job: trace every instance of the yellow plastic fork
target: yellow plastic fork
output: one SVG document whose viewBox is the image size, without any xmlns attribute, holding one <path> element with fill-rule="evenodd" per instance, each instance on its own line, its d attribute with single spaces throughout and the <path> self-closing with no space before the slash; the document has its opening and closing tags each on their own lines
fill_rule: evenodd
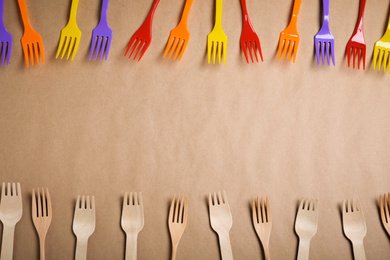
<svg viewBox="0 0 390 260">
<path fill-rule="evenodd" d="M 388 25 L 385 33 L 382 38 L 375 43 L 373 62 L 373 69 L 375 70 L 376 69 L 377 59 L 379 62 L 378 67 L 378 71 L 380 71 L 381 65 L 383 60 L 383 68 L 385 73 L 386 71 L 386 63 L 389 62 L 389 68 L 390 66 L 390 58 L 388 62 L 388 60 L 390 49 L 390 16 L 389 18 Z M 388 70 L 389 74 L 390 74 L 390 69 Z M 379 53 L 379 60 L 378 57 L 378 51 Z M 384 53 L 384 58 L 383 56 Z"/>
<path fill-rule="evenodd" d="M 81 32 L 78 27 L 76 21 L 76 16 L 79 0 L 72 0 L 71 8 L 70 13 L 70 17 L 67 25 L 62 29 L 61 34 L 59 45 L 57 51 L 56 57 L 57 59 L 62 49 L 62 51 L 61 59 L 63 58 L 66 51 L 68 49 L 67 60 L 72 52 L 72 54 L 71 60 L 73 60 L 79 45 L 81 36 Z"/>
<path fill-rule="evenodd" d="M 219 65 L 221 62 L 221 53 L 223 53 L 223 64 L 226 64 L 227 37 L 222 28 L 222 8 L 223 0 L 216 0 L 216 12 L 215 23 L 214 27 L 212 31 L 208 36 L 208 43 L 207 47 L 208 51 L 208 62 L 210 65 L 211 53 L 212 48 L 213 50 L 213 64 L 215 64 L 216 52 L 217 48 L 218 49 L 218 53 Z"/>
<path fill-rule="evenodd" d="M 300 37 L 297 30 L 297 18 L 302 0 L 295 0 L 292 15 L 290 22 L 288 26 L 285 30 L 281 32 L 280 36 L 278 52 L 278 58 L 279 60 L 283 49 L 283 62 L 285 59 L 287 50 L 288 48 L 288 61 L 290 61 L 292 52 L 293 54 L 293 63 L 295 63 Z"/>
</svg>

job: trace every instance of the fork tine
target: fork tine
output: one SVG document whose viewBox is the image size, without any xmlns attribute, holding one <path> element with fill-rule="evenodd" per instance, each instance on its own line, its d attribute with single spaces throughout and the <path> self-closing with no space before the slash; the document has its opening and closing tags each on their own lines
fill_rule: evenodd
<svg viewBox="0 0 390 260">
<path fill-rule="evenodd" d="M 378 53 L 378 46 L 376 45 L 374 49 L 373 60 L 373 70 L 376 70 L 377 59 Z"/>
<path fill-rule="evenodd" d="M 362 50 L 363 67 L 363 70 L 365 70 L 365 64 L 366 56 L 366 52 L 365 45 L 363 49 Z"/>
<path fill-rule="evenodd" d="M 32 212 L 33 218 L 38 216 L 37 213 L 37 207 L 36 200 L 35 189 L 33 189 L 32 192 Z M 4 186 L 4 183 L 3 184 Z"/>
<path fill-rule="evenodd" d="M 255 197 L 252 197 L 252 217 L 253 221 L 256 221 L 257 222 L 256 205 L 255 207 Z"/>
<path fill-rule="evenodd" d="M 90 55 L 89 59 L 91 60 L 95 49 L 97 38 L 96 36 L 94 40 L 94 38 L 92 38 L 91 43 Z"/>
<path fill-rule="evenodd" d="M 316 39 L 315 41 L 315 47 L 317 62 L 319 66 L 320 64 L 320 54 L 319 50 L 320 42 L 319 43 Z"/>
<path fill-rule="evenodd" d="M 278 51 L 278 60 L 280 59 L 283 47 L 284 42 L 284 38 L 282 37 L 281 36 L 279 40 Z"/>
<path fill-rule="evenodd" d="M 262 196 L 261 199 L 261 213 L 262 223 L 266 223 L 267 221 L 267 217 L 265 207 L 264 200 Z"/>
<path fill-rule="evenodd" d="M 218 204 L 224 204 L 224 203 L 220 190 L 218 193 Z"/>
<path fill-rule="evenodd" d="M 299 42 L 299 38 L 297 43 L 297 41 L 294 41 L 294 45 L 293 58 L 293 62 L 294 64 L 296 59 L 298 47 Z"/>
<path fill-rule="evenodd" d="M 266 208 L 267 222 L 270 222 L 272 218 L 270 207 L 268 196 L 266 198 Z"/>
<path fill-rule="evenodd" d="M 223 44 L 222 47 L 222 51 L 221 49 L 223 56 L 223 64 L 226 65 L 226 56 L 227 46 L 227 42 L 225 41 L 221 43 Z"/>
<path fill-rule="evenodd" d="M 258 51 L 259 45 L 257 45 L 256 41 L 253 41 L 252 45 L 254 50 L 254 54 L 256 59 L 256 62 L 258 62 L 257 49 Z"/>
<path fill-rule="evenodd" d="M 177 57 L 179 53 L 179 52 L 183 52 L 181 51 L 185 42 L 185 40 L 179 39 L 179 41 L 175 52 L 174 59 L 175 61 Z"/>
<path fill-rule="evenodd" d="M 107 39 L 107 44 L 105 52 L 105 60 L 107 60 L 110 49 L 112 39 L 113 38 L 109 37 Z"/>
<path fill-rule="evenodd" d="M 61 33 L 59 45 L 57 49 L 56 57 L 57 59 L 63 47 L 65 40 L 65 36 L 62 34 Z"/>
<path fill-rule="evenodd" d="M 216 50 L 218 46 L 218 42 L 213 42 L 213 64 L 215 64 L 216 54 Z"/>
<path fill-rule="evenodd" d="M 37 215 L 38 217 L 42 217 L 42 208 L 41 204 L 42 198 L 40 193 L 40 189 L 38 187 L 37 192 L 37 210 L 38 214 Z"/>
<path fill-rule="evenodd" d="M 330 47 L 331 43 L 326 42 L 325 44 L 327 49 L 326 52 L 327 55 L 328 65 L 330 65 L 330 54 L 329 56 L 330 51 Z"/>
<path fill-rule="evenodd" d="M 38 47 L 38 43 L 36 42 L 32 44 L 33 46 L 34 51 L 36 60 L 37 62 L 37 64 L 39 64 L 39 60 Z"/>
<path fill-rule="evenodd" d="M 139 63 L 140 60 L 141 59 L 148 48 L 150 44 L 150 40 L 149 42 L 147 41 L 145 41 L 145 43 L 143 47 L 142 51 L 138 60 Z"/>
<path fill-rule="evenodd" d="M 347 50 L 346 48 L 348 63 L 348 67 L 350 67 L 351 52 L 351 50 L 352 48 L 347 45 Z"/>
<path fill-rule="evenodd" d="M 165 49 L 163 56 L 163 57 L 167 57 L 166 56 L 168 53 L 171 47 L 174 40 L 174 38 L 172 34 L 170 34 L 170 36 L 168 40 L 168 42 Z"/>
<path fill-rule="evenodd" d="M 389 205 L 386 200 L 386 194 L 384 194 L 385 202 L 384 204 L 385 208 L 384 206 L 385 210 L 386 221 L 388 224 L 389 220 Z"/>
<path fill-rule="evenodd" d="M 387 55 L 388 53 L 386 50 L 384 54 L 385 55 L 383 59 L 383 72 L 387 72 L 386 71 Z"/>
<path fill-rule="evenodd" d="M 324 42 L 325 43 L 321 43 L 321 48 L 322 62 L 324 66 L 325 64 L 325 51 L 326 43 Z"/>
<path fill-rule="evenodd" d="M 11 183 L 7 183 L 7 189 L 6 196 L 10 196 L 11 194 Z"/>
<path fill-rule="evenodd" d="M 343 216 L 347 211 L 346 206 L 346 202 L 344 199 L 342 202 L 342 210 Z"/>
<path fill-rule="evenodd" d="M 259 54 L 262 62 L 263 60 L 262 52 L 261 48 L 260 41 L 257 37 L 256 41 L 256 45 L 259 52 Z"/>
<path fill-rule="evenodd" d="M 169 220 L 170 222 L 174 222 L 174 214 L 175 198 L 175 194 L 171 202 L 169 213 Z"/>
<path fill-rule="evenodd" d="M 186 194 L 184 201 L 184 205 L 183 216 L 183 223 L 186 223 L 188 215 L 188 198 Z"/>
<path fill-rule="evenodd" d="M 180 61 L 185 51 L 188 44 L 188 40 L 185 40 L 183 43 L 183 45 L 181 49 L 180 55 L 179 56 L 178 61 Z"/>
<path fill-rule="evenodd" d="M 6 42 L 2 43 L 0 41 L 0 53 L 2 54 L 1 65 L 2 66 L 3 66 L 5 58 L 6 48 Z"/>
<path fill-rule="evenodd" d="M 28 44 L 28 53 L 30 54 L 28 54 L 30 58 L 31 62 L 31 66 L 34 66 L 34 58 L 33 53 L 32 44 Z"/>
<path fill-rule="evenodd" d="M 81 209 L 80 202 L 80 194 L 79 196 L 78 194 L 77 199 L 75 206 L 75 210 L 79 209 L 80 207 Z"/>
<path fill-rule="evenodd" d="M 121 207 L 124 207 L 128 205 L 128 194 L 126 191 L 123 199 L 123 206 Z"/>
<path fill-rule="evenodd" d="M 127 56 L 128 51 L 129 51 L 136 39 L 134 36 L 130 39 L 130 41 L 127 48 L 124 56 Z M 131 53 L 130 55 L 129 59 L 131 57 Z M 134 49 L 133 50 L 134 52 Z"/>
<path fill-rule="evenodd" d="M 295 48 L 296 50 L 295 46 L 296 48 L 295 43 L 295 41 L 291 40 L 289 46 L 288 57 L 288 61 L 289 63 L 291 59 L 291 55 L 293 52 L 295 55 Z M 294 61 L 295 63 L 295 58 Z M 294 52 L 293 51 L 294 48 Z"/>
<path fill-rule="evenodd" d="M 70 55 L 70 54 L 75 52 L 75 43 L 77 39 L 78 38 L 72 37 L 71 36 L 69 43 L 69 45 L 67 51 L 68 52 L 67 56 L 67 60 L 69 59 Z M 73 58 L 73 55 L 72 56 Z"/>
<path fill-rule="evenodd" d="M 85 196 L 83 195 L 81 198 L 81 208 L 84 209 L 86 208 L 85 200 Z"/>
<path fill-rule="evenodd" d="M 47 216 L 47 202 L 45 194 L 44 188 L 42 188 L 42 216 L 45 217 Z"/>
<path fill-rule="evenodd" d="M 247 62 L 249 64 L 248 56 L 247 55 L 246 44 L 242 42 L 240 42 L 241 48 L 243 52 Z"/>
<path fill-rule="evenodd" d="M 177 221 L 178 223 L 182 223 L 183 221 L 183 216 L 184 200 L 184 195 L 182 195 L 180 200 L 178 197 L 178 201 L 179 205 L 178 204 L 179 209 L 179 213 Z"/>
<path fill-rule="evenodd" d="M 93 196 L 91 196 L 91 209 L 94 210 L 95 210 L 95 197 Z"/>
<path fill-rule="evenodd" d="M 105 51 L 107 51 L 106 47 L 107 46 L 108 38 L 109 37 L 102 37 L 102 44 L 100 52 L 100 60 L 102 60 L 103 56 Z"/>
<path fill-rule="evenodd" d="M 251 43 L 252 42 L 247 42 L 246 45 L 247 43 L 248 52 L 249 52 L 252 63 L 254 63 L 254 62 L 252 54 L 253 47 Z M 255 52 L 255 49 L 254 50 Z"/>
<path fill-rule="evenodd" d="M 213 194 L 213 205 L 218 205 L 217 195 L 215 191 Z"/>
<path fill-rule="evenodd" d="M 285 60 L 288 47 L 290 43 L 290 41 L 286 39 L 284 43 L 283 54 L 283 62 Z"/>
<path fill-rule="evenodd" d="M 6 195 L 5 190 L 5 186 L 6 188 L 4 181 L 2 184 L 1 198 L 2 198 Z"/>
<path fill-rule="evenodd" d="M 175 40 L 174 40 L 172 45 L 171 48 L 168 58 L 170 58 L 176 49 L 180 48 L 179 47 L 178 45 L 179 45 L 180 40 L 179 38 L 175 38 Z"/>
<path fill-rule="evenodd" d="M 40 56 L 42 63 L 43 65 L 44 63 L 44 57 L 43 44 L 41 39 L 39 39 L 38 42 L 38 48 Z"/>
<path fill-rule="evenodd" d="M 62 50 L 61 59 L 63 58 L 66 52 L 69 47 L 69 43 L 70 39 L 69 37 L 65 36 L 65 40 Z"/>
<path fill-rule="evenodd" d="M 331 43 L 331 55 L 333 64 L 335 67 L 335 54 L 334 49 L 335 47 L 333 43 Z"/>
<path fill-rule="evenodd" d="M 218 59 L 220 65 L 221 63 L 221 55 L 223 48 L 224 47 L 222 42 L 218 43 L 219 46 L 217 47 L 219 47 L 218 50 Z"/>
<path fill-rule="evenodd" d="M 386 206 L 387 202 L 386 204 L 386 197 L 383 198 L 381 194 L 380 197 L 380 213 L 382 222 L 386 222 L 387 224 L 387 218 L 385 217 L 385 213 L 384 213 Z M 385 197 L 385 194 L 384 195 Z"/>
<path fill-rule="evenodd" d="M 101 46 L 102 37 L 99 36 L 97 39 L 97 43 L 96 48 L 95 55 L 94 59 L 96 60 L 98 55 L 101 50 L 102 52 L 102 47 L 104 46 Z"/>
<path fill-rule="evenodd" d="M 92 208 L 91 203 L 91 201 L 90 196 L 86 196 L 86 209 L 91 209 Z"/>
<path fill-rule="evenodd" d="M 17 195 L 16 192 L 16 184 L 14 183 L 12 183 L 12 196 L 16 196 Z"/>
<path fill-rule="evenodd" d="M 143 40 L 139 40 L 138 42 L 138 46 L 137 51 L 134 56 L 133 59 L 134 60 L 135 60 L 139 52 L 143 47 L 144 49 L 145 42 Z"/>
<path fill-rule="evenodd" d="M 384 51 L 380 49 L 378 63 L 378 71 L 382 70 L 381 69 L 381 65 L 383 56 L 383 53 Z"/>
<path fill-rule="evenodd" d="M 358 69 L 360 69 L 360 61 L 361 49 L 360 48 L 356 48 L 357 52 L 357 61 Z"/>
<path fill-rule="evenodd" d="M 50 194 L 48 188 L 46 188 L 46 198 L 47 208 L 47 212 L 48 216 L 51 216 L 52 214 L 52 208 Z"/>
</svg>

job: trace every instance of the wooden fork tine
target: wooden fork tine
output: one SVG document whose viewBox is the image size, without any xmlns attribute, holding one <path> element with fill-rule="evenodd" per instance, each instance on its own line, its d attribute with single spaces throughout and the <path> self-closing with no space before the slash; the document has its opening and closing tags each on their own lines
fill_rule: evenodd
<svg viewBox="0 0 390 260">
<path fill-rule="evenodd" d="M 182 223 L 183 218 L 184 204 L 184 195 L 182 195 L 180 200 L 179 196 L 178 199 L 178 204 L 179 210 L 178 223 Z"/>
<path fill-rule="evenodd" d="M 262 222 L 265 223 L 267 222 L 267 219 L 265 210 L 265 206 L 263 197 L 261 197 L 261 214 Z"/>
<path fill-rule="evenodd" d="M 184 203 L 183 218 L 183 223 L 186 223 L 188 215 L 188 198 L 186 195 L 184 199 Z"/>
<path fill-rule="evenodd" d="M 257 217 L 257 223 L 261 223 L 262 222 L 261 209 L 260 203 L 260 199 L 261 198 L 257 197 L 257 203 L 256 207 Z"/>
<path fill-rule="evenodd" d="M 5 182 L 3 182 L 2 185 L 1 197 L 3 198 L 6 194 L 5 189 L 6 185 L 5 187 Z"/>
<path fill-rule="evenodd" d="M 37 207 L 38 217 L 42 217 L 42 204 L 41 206 L 42 200 L 42 198 L 39 187 L 37 190 Z"/>
<path fill-rule="evenodd" d="M 272 219 L 270 207 L 269 200 L 267 196 L 266 198 L 266 210 L 267 218 L 267 222 L 270 222 L 271 218 Z"/>
<path fill-rule="evenodd" d="M 389 223 L 389 204 L 387 203 L 390 203 L 390 199 L 389 201 L 387 201 L 386 196 L 386 194 L 384 194 L 384 203 L 385 215 L 386 223 Z"/>
<path fill-rule="evenodd" d="M 47 202 L 45 194 L 44 188 L 42 188 L 42 195 L 41 193 L 42 201 L 42 213 L 41 211 L 42 215 L 40 216 L 46 217 L 47 215 L 47 211 L 46 204 Z"/>
<path fill-rule="evenodd" d="M 37 211 L 36 196 L 35 189 L 33 189 L 32 192 L 32 213 L 33 217 L 37 217 L 38 215 L 37 216 Z"/>
<path fill-rule="evenodd" d="M 174 216 L 175 200 L 175 196 L 174 196 L 171 202 L 169 213 L 169 220 L 170 222 L 174 222 Z"/>
</svg>

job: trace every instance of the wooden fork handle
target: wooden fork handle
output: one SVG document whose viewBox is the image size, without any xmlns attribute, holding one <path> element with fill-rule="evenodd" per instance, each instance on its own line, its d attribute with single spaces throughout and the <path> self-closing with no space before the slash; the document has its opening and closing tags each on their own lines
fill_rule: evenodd
<svg viewBox="0 0 390 260">
<path fill-rule="evenodd" d="M 225 234 L 219 234 L 219 239 L 221 254 L 221 259 L 224 260 L 233 260 L 233 256 L 230 242 L 229 233 Z"/>
<path fill-rule="evenodd" d="M 363 241 L 354 241 L 352 242 L 353 246 L 354 259 L 357 260 L 366 260 L 366 257 L 364 247 Z"/>
<path fill-rule="evenodd" d="M 77 239 L 76 250 L 75 256 L 75 260 L 86 260 L 87 258 L 87 239 Z"/>
<path fill-rule="evenodd" d="M 299 242 L 299 246 L 298 251 L 297 260 L 308 260 L 309 258 L 310 240 L 300 239 Z"/>
<path fill-rule="evenodd" d="M 14 235 L 15 226 L 10 227 L 4 225 L 3 228 L 3 235 L 1 249 L 1 253 L 0 260 L 12 260 L 13 253 Z"/>
<path fill-rule="evenodd" d="M 126 245 L 125 260 L 136 260 L 137 258 L 137 239 L 138 235 L 132 235 L 128 234 L 130 235 L 126 235 Z"/>
<path fill-rule="evenodd" d="M 45 260 L 45 236 L 39 236 L 40 250 L 40 260 Z"/>
</svg>

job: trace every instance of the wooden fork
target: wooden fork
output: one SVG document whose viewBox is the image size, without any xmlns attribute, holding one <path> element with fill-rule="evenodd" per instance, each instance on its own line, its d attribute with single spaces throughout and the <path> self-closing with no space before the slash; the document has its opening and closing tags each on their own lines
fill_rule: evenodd
<svg viewBox="0 0 390 260">
<path fill-rule="evenodd" d="M 14 184 L 16 183 L 7 183 L 7 190 L 4 182 L 2 185 L 1 197 L 0 212 L 0 219 L 3 224 L 3 236 L 1 248 L 1 253 L 0 260 L 12 260 L 13 252 L 14 238 L 15 226 L 20 220 L 22 216 L 22 197 L 20 183 Z"/>
<path fill-rule="evenodd" d="M 282 49 L 283 51 L 283 60 L 284 62 L 286 56 L 287 50 L 288 48 L 288 61 L 290 61 L 291 55 L 293 52 L 293 63 L 295 63 L 296 55 L 297 55 L 297 51 L 300 39 L 297 28 L 297 17 L 299 13 L 300 7 L 302 0 L 295 0 L 294 3 L 292 15 L 290 22 L 288 26 L 285 30 L 281 32 L 280 37 L 278 51 L 278 58 L 279 60 L 282 53 Z"/>
<path fill-rule="evenodd" d="M 366 258 L 364 247 L 363 240 L 367 232 L 367 229 L 361 205 L 359 200 L 353 200 L 343 201 L 342 208 L 342 214 L 343 228 L 345 236 L 352 242 L 353 247 L 354 259 L 357 260 L 365 260 Z"/>
<path fill-rule="evenodd" d="M 139 232 L 141 231 L 144 225 L 144 211 L 143 206 L 142 193 L 132 192 L 129 194 L 126 192 L 124 197 L 122 211 L 121 226 L 126 234 L 126 243 L 125 260 L 137 260 L 137 240 Z"/>
<path fill-rule="evenodd" d="M 52 218 L 52 209 L 50 196 L 48 188 L 40 190 L 38 187 L 37 192 L 33 189 L 32 194 L 32 216 L 33 222 L 39 237 L 40 245 L 40 260 L 45 260 L 45 243 L 46 237 Z"/>
<path fill-rule="evenodd" d="M 257 199 L 253 198 L 252 203 L 252 218 L 254 227 L 257 234 L 262 244 L 264 251 L 265 260 L 270 260 L 269 251 L 269 241 L 272 228 L 272 219 L 269 202 L 268 197 L 266 197 L 266 201 L 265 203 L 263 197 L 259 198 L 258 196 Z"/>
<path fill-rule="evenodd" d="M 80 200 L 80 196 L 78 196 L 75 208 L 73 224 L 73 231 L 77 238 L 77 243 L 76 247 L 75 260 L 87 260 L 87 245 L 89 237 L 91 236 L 95 229 L 95 200 L 93 195 L 90 199 L 90 196 L 83 196 Z"/>
<path fill-rule="evenodd" d="M 381 194 L 380 197 L 380 209 L 381 221 L 388 235 L 390 236 L 390 220 L 389 211 L 390 197 L 390 193 L 388 193 L 388 197 L 386 199 L 386 194 L 383 195 L 383 198 Z"/>
<path fill-rule="evenodd" d="M 29 21 L 25 0 L 18 0 L 18 2 L 24 26 L 24 33 L 21 39 L 22 46 L 25 59 L 27 68 L 29 65 L 29 59 L 31 61 L 31 65 L 34 66 L 34 53 L 36 60 L 37 64 L 39 64 L 39 55 L 41 58 L 42 63 L 44 63 L 44 56 L 42 39 L 40 35 L 35 31 L 33 29 Z M 30 59 L 29 58 L 30 55 Z"/>
<path fill-rule="evenodd" d="M 218 193 L 209 194 L 209 209 L 210 221 L 212 229 L 218 234 L 220 246 L 222 260 L 233 260 L 232 250 L 230 241 L 229 232 L 232 226 L 233 222 L 232 216 L 226 193 L 223 190 L 223 193 L 219 192 Z"/>
<path fill-rule="evenodd" d="M 183 12 L 182 17 L 177 27 L 176 27 L 171 31 L 167 46 L 166 47 L 163 57 L 166 57 L 169 51 L 169 55 L 168 57 L 169 59 L 172 55 L 175 50 L 174 61 L 179 53 L 180 53 L 178 60 L 179 61 L 181 60 L 190 38 L 190 34 L 187 28 L 187 23 L 188 17 L 193 1 L 194 0 L 186 0 L 186 3 Z"/>
<path fill-rule="evenodd" d="M 171 203 L 168 220 L 168 224 L 170 232 L 172 243 L 172 255 L 171 259 L 174 260 L 176 259 L 176 254 L 179 242 L 183 234 L 186 227 L 187 220 L 188 214 L 188 197 L 183 195 L 182 196 L 178 195 L 177 200 L 175 195 Z"/>
</svg>

